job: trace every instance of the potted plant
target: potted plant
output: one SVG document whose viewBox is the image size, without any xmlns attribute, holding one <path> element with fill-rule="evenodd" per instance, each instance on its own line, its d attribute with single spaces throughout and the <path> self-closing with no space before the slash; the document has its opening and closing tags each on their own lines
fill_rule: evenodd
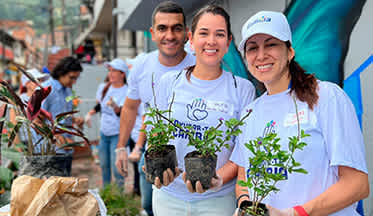
<svg viewBox="0 0 373 216">
<path fill-rule="evenodd" d="M 307 144 L 301 140 L 309 135 L 305 134 L 304 130 L 300 130 L 298 111 L 297 106 L 294 99 L 297 114 L 298 128 L 298 136 L 289 137 L 288 150 L 281 149 L 281 144 L 279 144 L 280 138 L 278 138 L 276 133 L 271 132 L 264 134 L 264 137 L 259 137 L 246 143 L 245 146 L 249 149 L 253 156 L 249 158 L 250 167 L 247 172 L 247 181 L 238 181 L 238 185 L 250 188 L 250 195 L 244 194 L 252 201 L 243 201 L 239 207 L 239 216 L 265 216 L 269 215 L 268 210 L 265 205 L 266 204 L 261 203 L 264 198 L 271 193 L 279 191 L 280 190 L 274 186 L 280 181 L 285 180 L 284 172 L 287 171 L 289 173 L 295 172 L 300 173 L 307 174 L 306 170 L 300 167 L 300 163 L 296 162 L 293 156 L 296 150 L 302 150 Z M 278 172 L 267 173 L 267 169 L 273 167 L 277 168 Z M 273 122 L 269 122 L 268 125 L 273 124 Z"/>
<path fill-rule="evenodd" d="M 184 157 L 186 174 L 186 179 L 191 181 L 192 185 L 194 189 L 197 181 L 200 181 L 202 186 L 205 190 L 209 189 L 211 185 L 211 179 L 216 176 L 216 167 L 217 157 L 216 153 L 221 152 L 223 147 L 229 148 L 229 144 L 227 142 L 232 139 L 233 136 L 238 136 L 242 131 L 238 128 L 244 124 L 244 120 L 249 116 L 252 110 L 246 110 L 247 114 L 246 114 L 239 120 L 234 118 L 224 121 L 223 117 L 219 119 L 219 123 L 216 127 L 212 127 L 204 131 L 203 135 L 203 139 L 194 136 L 195 132 L 193 128 L 188 126 L 184 132 L 188 134 L 189 143 L 187 144 L 190 146 L 194 146 L 196 150 L 192 152 L 190 152 Z M 225 131 L 219 129 L 223 125 L 227 126 Z"/>
<path fill-rule="evenodd" d="M 27 104 L 23 102 L 10 85 L 5 80 L 0 80 L 0 100 L 9 105 L 16 111 L 16 122 L 14 125 L 3 116 L 0 120 L 2 122 L 6 122 L 8 127 L 9 134 L 2 134 L 2 142 L 7 142 L 9 148 L 12 144 L 14 139 L 20 128 L 24 127 L 28 141 L 27 146 L 25 146 L 24 155 L 21 161 L 19 175 L 31 175 L 37 177 L 50 176 L 54 175 L 59 176 L 68 176 L 67 168 L 72 160 L 71 155 L 60 154 L 56 154 L 56 149 L 61 148 L 82 145 L 81 143 L 65 143 L 63 139 L 58 139 L 58 135 L 68 133 L 82 138 L 88 144 L 88 140 L 81 131 L 72 126 L 62 124 L 63 120 L 75 114 L 77 111 L 62 113 L 56 116 L 54 121 L 52 115 L 41 107 L 42 101 L 48 96 L 51 91 L 51 86 L 44 87 L 33 77 L 21 68 L 17 66 L 18 69 L 29 78 L 32 82 L 36 83 L 39 87 L 32 95 Z"/>
<path fill-rule="evenodd" d="M 173 134 L 176 130 L 175 126 L 172 122 L 171 115 L 171 110 L 173 102 L 174 97 L 173 95 L 172 101 L 168 109 L 169 110 L 161 110 L 157 107 L 154 87 L 154 83 L 152 86 L 154 102 L 154 107 L 148 106 L 145 116 L 149 119 L 144 122 L 144 124 L 151 129 L 146 130 L 146 129 L 140 130 L 146 134 L 147 142 L 148 146 L 145 152 L 145 162 L 146 178 L 148 182 L 153 183 L 156 177 L 160 178 L 161 183 L 163 183 L 163 172 L 170 168 L 176 176 L 176 171 L 177 163 L 175 146 L 171 145 L 168 145 L 169 141 L 174 138 Z M 167 113 L 170 117 L 164 117 Z"/>
</svg>

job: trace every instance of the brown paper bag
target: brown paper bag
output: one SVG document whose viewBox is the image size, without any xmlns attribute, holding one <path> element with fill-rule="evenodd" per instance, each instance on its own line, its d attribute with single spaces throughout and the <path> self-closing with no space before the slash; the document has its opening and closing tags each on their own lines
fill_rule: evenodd
<svg viewBox="0 0 373 216">
<path fill-rule="evenodd" d="M 61 216 L 89 216 L 96 215 L 98 211 L 98 204 L 94 196 L 88 193 L 88 178 L 60 177 L 51 177 L 47 180 L 43 180 L 29 176 L 21 176 L 13 181 L 11 192 L 11 216 L 28 216 L 32 215 L 39 216 L 48 216 L 52 215 Z"/>
</svg>

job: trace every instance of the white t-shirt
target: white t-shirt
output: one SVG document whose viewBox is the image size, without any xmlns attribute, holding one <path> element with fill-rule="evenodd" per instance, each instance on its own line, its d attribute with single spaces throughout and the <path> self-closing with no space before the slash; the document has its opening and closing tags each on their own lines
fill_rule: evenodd
<svg viewBox="0 0 373 216">
<path fill-rule="evenodd" d="M 271 193 L 262 202 L 280 209 L 290 208 L 297 205 L 301 205 L 317 197 L 338 180 L 338 166 L 348 166 L 367 173 L 367 168 L 365 160 L 365 152 L 363 138 L 353 105 L 347 95 L 336 85 L 329 82 L 319 82 L 319 99 L 313 110 L 308 108 L 308 104 L 297 99 L 297 103 L 301 129 L 311 136 L 301 140 L 308 144 L 303 150 L 298 150 L 294 153 L 294 157 L 297 162 L 301 163 L 301 167 L 307 170 L 308 174 L 282 172 L 288 180 L 280 181 L 276 186 L 281 190 L 276 193 Z M 263 95 L 247 107 L 254 111 L 246 121 L 242 129 L 243 133 L 239 137 L 239 141 L 232 153 L 231 160 L 247 171 L 251 152 L 243 145 L 269 131 L 278 133 L 283 150 L 288 150 L 288 137 L 296 136 L 298 129 L 294 103 L 292 97 L 288 94 L 290 90 L 273 95 Z M 332 215 L 345 216 L 359 215 L 356 211 L 356 203 Z M 271 172 L 278 172 L 277 167 L 272 167 Z"/>
<path fill-rule="evenodd" d="M 175 93 L 174 102 L 172 106 L 172 113 L 171 117 L 182 126 L 191 125 L 195 128 L 197 136 L 202 137 L 203 131 L 210 127 L 218 126 L 219 118 L 223 118 L 227 120 L 233 118 L 239 118 L 241 110 L 253 100 L 255 96 L 255 89 L 251 82 L 238 77 L 234 77 L 231 73 L 224 71 L 220 77 L 214 80 L 200 80 L 191 75 L 189 82 L 186 77 L 186 69 L 181 73 L 169 72 L 163 76 L 157 89 L 156 99 L 158 107 L 163 110 L 167 110 L 172 99 L 173 92 Z M 168 187 L 162 187 L 162 190 L 182 200 L 191 201 L 202 200 L 213 197 L 221 196 L 233 191 L 235 184 L 235 179 L 223 185 L 222 189 L 217 192 L 206 192 L 202 194 L 196 193 L 189 193 L 180 175 Z M 171 140 L 170 144 L 175 145 L 179 169 L 185 170 L 184 165 L 184 156 L 188 153 L 196 149 L 191 146 L 187 146 L 188 142 L 188 138 L 182 131 L 178 130 L 174 135 L 175 139 Z M 229 141 L 230 149 L 223 148 L 222 152 L 217 153 L 217 170 L 225 164 L 229 159 L 234 143 Z M 224 126 L 220 129 L 225 130 Z"/>
<path fill-rule="evenodd" d="M 107 83 L 100 83 L 97 89 L 96 94 L 96 100 L 99 101 L 100 101 L 101 97 L 102 97 L 102 93 L 103 89 Z"/>
<path fill-rule="evenodd" d="M 142 116 L 144 113 L 144 111 L 143 104 L 141 103 L 138 109 L 138 114 L 137 112 L 135 124 L 131 132 L 130 136 L 132 140 L 136 143 L 137 142 L 140 131 L 142 124 Z"/>
<path fill-rule="evenodd" d="M 158 50 L 154 50 L 156 51 L 151 52 L 139 60 L 131 71 L 128 80 L 128 85 L 129 87 L 127 96 L 131 99 L 136 100 L 140 99 L 142 103 L 146 103 L 150 101 L 153 96 L 152 89 L 152 76 L 154 72 L 154 87 L 156 88 L 162 75 L 169 71 L 178 71 L 178 72 L 187 67 L 195 64 L 195 57 L 188 53 L 185 57 L 182 62 L 175 66 L 171 67 L 167 67 L 161 64 L 158 59 L 159 54 Z"/>
<path fill-rule="evenodd" d="M 142 123 L 142 116 L 144 113 L 144 104 L 150 101 L 153 96 L 152 85 L 152 77 L 154 72 L 154 88 L 156 88 L 162 75 L 169 71 L 180 71 L 187 67 L 195 64 L 195 57 L 192 55 L 187 53 L 184 59 L 178 65 L 170 67 L 165 66 L 160 63 L 158 58 L 159 54 L 158 49 L 143 56 L 137 60 L 130 73 L 128 79 L 128 90 L 127 97 L 131 99 L 136 100 L 140 99 L 142 104 L 140 106 L 138 110 L 138 114 L 136 118 L 135 126 L 131 132 L 131 137 L 135 143 L 137 140 Z"/>
<path fill-rule="evenodd" d="M 102 98 L 102 92 L 104 88 L 99 88 L 100 93 L 99 91 L 96 95 L 96 99 L 100 102 L 101 110 L 101 118 L 100 131 L 106 136 L 112 136 L 117 135 L 119 134 L 120 118 L 114 111 L 112 107 L 107 106 L 106 104 L 109 100 L 111 96 L 112 97 L 114 102 L 119 106 L 123 106 L 125 99 L 127 95 L 128 86 L 126 84 L 119 88 L 115 88 L 111 86 L 109 88 L 103 99 Z"/>
</svg>

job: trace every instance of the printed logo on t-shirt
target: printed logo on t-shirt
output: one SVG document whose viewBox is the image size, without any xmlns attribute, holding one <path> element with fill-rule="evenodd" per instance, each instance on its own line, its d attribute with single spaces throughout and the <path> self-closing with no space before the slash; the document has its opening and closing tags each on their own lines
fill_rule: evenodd
<svg viewBox="0 0 373 216">
<path fill-rule="evenodd" d="M 191 104 L 187 104 L 186 109 L 187 107 L 187 118 L 193 121 L 200 121 L 208 117 L 208 113 L 206 110 L 207 106 L 205 100 L 201 99 L 203 98 L 198 98 L 193 100 Z"/>
<path fill-rule="evenodd" d="M 285 118 L 284 122 L 284 126 L 287 127 L 294 125 L 297 125 L 298 123 L 297 117 L 296 113 L 288 113 Z M 303 109 L 298 112 L 299 122 L 300 123 L 307 123 L 308 121 L 308 114 L 307 109 Z"/>
<path fill-rule="evenodd" d="M 192 103 L 186 105 L 188 119 L 192 120 L 193 121 L 199 121 L 203 120 L 208 117 L 208 112 L 211 111 L 216 112 L 220 112 L 233 116 L 234 110 L 234 106 L 223 101 L 219 101 L 205 100 L 201 98 L 195 98 L 197 99 L 193 99 Z"/>
<path fill-rule="evenodd" d="M 281 174 L 286 178 L 284 179 L 288 179 L 288 174 L 287 170 L 278 165 L 284 163 L 277 158 L 274 158 L 273 160 L 268 163 L 271 163 L 268 165 L 267 163 L 269 162 L 264 162 L 262 165 L 263 167 L 267 167 L 266 170 L 267 173 L 272 174 Z M 272 133 L 276 133 L 276 122 L 272 120 L 266 124 L 263 131 L 262 138 L 263 138 Z M 247 170 L 247 177 L 249 177 L 249 173 L 251 165 L 250 163 Z M 263 145 L 263 149 L 266 151 L 269 151 L 264 147 Z"/>
<path fill-rule="evenodd" d="M 191 127 L 192 127 L 195 132 L 193 134 L 194 138 L 198 138 L 201 140 L 203 140 L 203 135 L 204 131 L 208 129 L 210 127 L 206 126 L 199 125 L 199 123 L 191 123 L 183 122 L 178 120 L 174 120 L 174 124 L 180 125 L 182 128 Z M 188 137 L 189 135 L 182 130 L 178 128 L 176 128 L 176 130 L 173 134 L 175 138 L 184 139 L 188 139 Z M 186 130 L 188 131 L 187 128 Z"/>
</svg>

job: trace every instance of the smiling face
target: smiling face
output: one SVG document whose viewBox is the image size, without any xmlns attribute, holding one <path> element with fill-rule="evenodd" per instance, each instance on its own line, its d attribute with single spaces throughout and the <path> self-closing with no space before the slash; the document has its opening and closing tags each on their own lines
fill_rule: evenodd
<svg viewBox="0 0 373 216">
<path fill-rule="evenodd" d="M 204 13 L 200 18 L 196 26 L 194 33 L 189 33 L 189 37 L 191 46 L 194 51 L 195 51 L 197 64 L 201 64 L 209 66 L 220 66 L 220 62 L 224 55 L 227 53 L 231 38 L 228 34 L 227 25 L 225 20 L 223 16 L 219 15 L 215 15 L 211 13 Z"/>
<path fill-rule="evenodd" d="M 284 42 L 272 36 L 265 34 L 256 34 L 248 39 L 246 42 L 245 51 L 245 57 L 247 61 L 249 70 L 252 75 L 261 82 L 263 82 L 265 86 L 270 94 L 278 93 L 287 89 L 290 81 L 288 62 L 293 58 L 295 53 L 292 47 L 288 48 Z"/>
<path fill-rule="evenodd" d="M 154 18 L 154 23 L 150 30 L 152 36 L 152 40 L 156 43 L 159 50 L 159 53 L 165 57 L 173 58 L 184 54 L 184 45 L 186 34 L 187 29 L 184 25 L 183 14 L 181 13 L 169 13 L 157 12 Z"/>
<path fill-rule="evenodd" d="M 117 70 L 110 66 L 108 66 L 109 71 L 108 75 L 109 79 L 109 82 L 113 84 L 123 84 L 124 82 L 125 73 L 119 70 Z"/>
</svg>

